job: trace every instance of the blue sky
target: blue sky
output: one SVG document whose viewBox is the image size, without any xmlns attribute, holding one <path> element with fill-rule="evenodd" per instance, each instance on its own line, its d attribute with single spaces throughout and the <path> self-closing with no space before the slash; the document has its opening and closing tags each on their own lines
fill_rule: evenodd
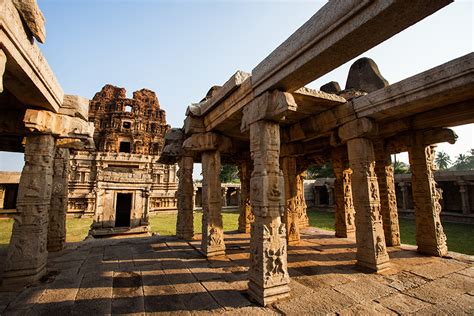
<svg viewBox="0 0 474 316">
<path fill-rule="evenodd" d="M 257 64 L 315 13 L 327 1 L 209 1 L 81 0 L 37 0 L 46 20 L 47 38 L 41 49 L 66 93 L 81 95 L 90 98 L 107 83 L 126 88 L 129 96 L 136 90 L 147 88 L 154 90 L 158 95 L 162 108 L 166 110 L 168 123 L 175 127 L 181 127 L 187 105 L 200 100 L 212 85 L 223 83 L 238 69 L 250 72 Z M 362 55 L 373 58 L 388 81 L 393 83 L 473 51 L 474 42 L 473 1 L 458 1 L 445 8 Z M 453 156 L 474 147 L 474 128 L 470 126 L 456 129 L 459 135 L 458 145 L 441 145 L 441 149 Z M 351 61 L 309 85 L 316 88 L 329 81 L 336 79 L 343 87 Z M 0 157 L 0 170 L 22 170 L 22 156 L 2 153 Z"/>
</svg>

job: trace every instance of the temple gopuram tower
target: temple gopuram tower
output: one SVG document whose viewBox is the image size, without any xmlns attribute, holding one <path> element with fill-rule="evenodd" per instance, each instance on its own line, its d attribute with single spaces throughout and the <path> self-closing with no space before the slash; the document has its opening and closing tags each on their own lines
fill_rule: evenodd
<svg viewBox="0 0 474 316">
<path fill-rule="evenodd" d="M 157 162 L 164 144 L 164 136 L 169 127 L 166 123 L 166 115 L 153 91 L 146 89 L 135 91 L 132 99 L 126 97 L 126 89 L 106 84 L 89 103 L 89 121 L 94 123 L 95 129 L 94 134 L 95 152 L 77 151 L 72 154 L 70 168 L 68 213 L 80 216 L 93 216 L 94 220 L 90 233 L 94 236 L 111 235 L 129 233 L 148 233 L 148 217 L 150 213 L 176 209 L 176 198 L 177 182 L 175 165 L 164 165 Z"/>
</svg>

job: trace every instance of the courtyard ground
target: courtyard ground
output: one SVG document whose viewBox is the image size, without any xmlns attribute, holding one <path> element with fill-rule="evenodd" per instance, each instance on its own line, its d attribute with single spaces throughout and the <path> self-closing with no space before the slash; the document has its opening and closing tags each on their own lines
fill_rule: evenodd
<svg viewBox="0 0 474 316">
<path fill-rule="evenodd" d="M 446 222 L 442 222 L 447 236 L 448 247 L 450 251 L 458 252 L 471 255 L 474 255 L 474 225 Z M 76 242 L 81 241 L 87 236 L 92 219 L 88 218 L 69 218 L 67 221 L 67 242 Z M 151 231 L 164 236 L 166 235 L 175 235 L 176 214 L 158 214 L 150 217 Z M 308 215 L 311 226 L 327 230 L 334 231 L 334 213 L 329 212 L 313 211 L 308 211 Z M 401 240 L 403 244 L 416 245 L 416 233 L 414 219 L 408 218 L 400 218 L 400 226 Z M 0 250 L 8 245 L 14 220 L 0 220 Z M 231 213 L 225 212 L 223 215 L 224 231 L 231 231 L 237 230 L 238 224 L 238 213 Z M 201 225 L 202 213 L 196 213 L 194 221 L 195 232 L 201 232 Z"/>
<path fill-rule="evenodd" d="M 245 234 L 225 233 L 226 255 L 207 260 L 196 249 L 201 241 L 184 242 L 168 236 L 138 237 L 134 238 L 89 240 L 75 244 L 69 244 L 67 249 L 50 255 L 48 262 L 49 277 L 44 279 L 42 283 L 16 292 L 3 288 L 0 294 L 0 315 L 103 315 L 108 314 L 221 315 L 307 315 L 330 314 L 346 315 L 363 314 L 435 314 L 474 315 L 474 269 L 472 257 L 450 253 L 453 258 L 440 258 L 418 255 L 411 246 L 388 249 L 391 260 L 391 268 L 380 274 L 364 273 L 355 268 L 355 240 L 335 238 L 333 232 L 310 228 L 302 231 L 303 241 L 297 246 L 290 246 L 288 252 L 288 265 L 291 278 L 291 297 L 264 308 L 255 305 L 246 294 L 249 251 L 249 236 Z"/>
</svg>

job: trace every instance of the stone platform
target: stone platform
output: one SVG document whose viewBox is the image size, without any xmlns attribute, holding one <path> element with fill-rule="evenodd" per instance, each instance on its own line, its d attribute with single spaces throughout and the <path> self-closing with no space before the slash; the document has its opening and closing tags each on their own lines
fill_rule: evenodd
<svg viewBox="0 0 474 316">
<path fill-rule="evenodd" d="M 249 243 L 248 234 L 226 233 L 227 255 L 207 260 L 196 250 L 200 241 L 189 243 L 163 236 L 92 240 L 83 242 L 55 254 L 50 254 L 48 267 L 50 272 L 41 284 L 27 288 L 20 292 L 10 292 L 4 287 L 0 293 L 0 314 L 51 315 L 78 314 L 82 315 L 127 314 L 153 314 L 157 313 L 187 315 L 203 314 L 250 315 L 284 314 L 291 315 L 337 314 L 342 315 L 365 314 L 402 314 L 415 312 L 422 314 L 474 314 L 474 257 L 450 253 L 450 259 L 422 256 L 413 251 L 415 247 L 388 248 L 392 267 L 380 274 L 367 274 L 355 269 L 355 241 L 348 239 L 335 239 L 334 233 L 311 228 L 302 231 L 302 242 L 297 246 L 289 246 L 288 263 L 291 278 L 291 297 L 265 308 L 260 307 L 250 301 L 246 293 Z"/>
</svg>

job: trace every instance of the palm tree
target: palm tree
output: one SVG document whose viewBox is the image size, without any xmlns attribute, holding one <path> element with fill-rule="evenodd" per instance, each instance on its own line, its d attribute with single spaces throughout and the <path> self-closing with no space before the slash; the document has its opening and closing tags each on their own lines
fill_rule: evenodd
<svg viewBox="0 0 474 316">
<path fill-rule="evenodd" d="M 470 159 L 468 155 L 463 154 L 459 154 L 456 159 L 454 166 L 456 170 L 467 170 L 469 169 L 469 165 Z"/>
<path fill-rule="evenodd" d="M 394 174 L 405 174 L 410 173 L 410 167 L 406 163 L 399 161 L 395 161 L 393 165 L 394 165 Z"/>
<path fill-rule="evenodd" d="M 441 151 L 436 155 L 435 162 L 436 164 L 440 170 L 446 170 L 451 163 L 451 159 L 448 154 L 443 151 Z"/>
</svg>

